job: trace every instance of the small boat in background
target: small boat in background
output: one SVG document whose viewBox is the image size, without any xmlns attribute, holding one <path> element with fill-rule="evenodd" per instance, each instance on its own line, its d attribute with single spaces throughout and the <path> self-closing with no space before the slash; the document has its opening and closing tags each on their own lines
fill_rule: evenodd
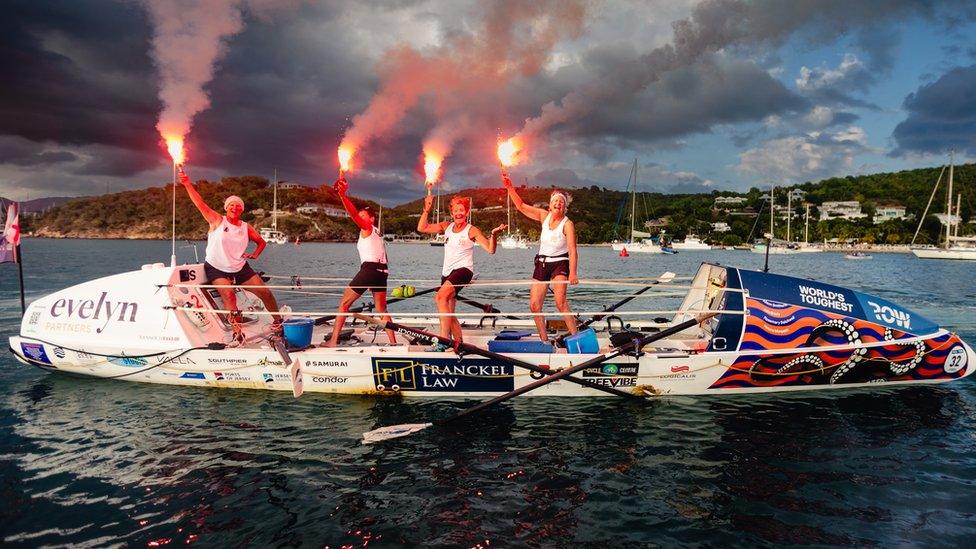
<svg viewBox="0 0 976 549">
<path fill-rule="evenodd" d="M 699 251 L 707 251 L 712 249 L 712 246 L 705 243 L 696 235 L 690 233 L 682 242 L 673 242 L 671 247 L 676 250 Z"/>
<path fill-rule="evenodd" d="M 858 260 L 873 259 L 873 256 L 861 251 L 853 251 L 848 253 L 844 256 L 846 260 L 847 259 Z"/>
<path fill-rule="evenodd" d="M 288 236 L 283 232 L 278 230 L 277 221 L 278 206 L 277 203 L 277 188 L 278 184 L 277 175 L 277 169 L 275 171 L 273 186 L 272 227 L 263 227 L 258 230 L 260 235 L 267 243 L 284 244 L 288 242 Z"/>
<path fill-rule="evenodd" d="M 948 176 L 945 219 L 945 239 L 940 247 L 928 246 L 914 247 L 915 240 L 928 213 L 928 205 L 920 219 L 919 225 L 912 242 L 911 252 L 920 259 L 934 259 L 976 261 L 976 236 L 959 236 L 958 231 L 962 220 L 961 209 L 962 194 L 960 194 L 954 204 L 952 195 L 953 189 L 954 151 L 951 151 L 948 169 Z M 934 197 L 941 179 L 941 173 L 929 201 L 929 206 Z M 955 214 L 953 214 L 953 206 L 955 206 Z"/>
</svg>

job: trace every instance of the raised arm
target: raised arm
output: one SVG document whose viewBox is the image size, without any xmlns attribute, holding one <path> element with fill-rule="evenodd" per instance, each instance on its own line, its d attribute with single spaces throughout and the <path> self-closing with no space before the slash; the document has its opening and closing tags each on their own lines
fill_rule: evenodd
<svg viewBox="0 0 976 549">
<path fill-rule="evenodd" d="M 210 232 L 220 223 L 222 216 L 207 205 L 200 194 L 194 187 L 192 182 L 185 172 L 181 165 L 178 170 L 179 180 L 186 190 L 191 200 L 203 216 L 210 226 Z"/>
<path fill-rule="evenodd" d="M 266 242 L 256 230 L 249 224 L 247 224 L 248 234 L 249 240 L 255 242 L 257 245 L 254 251 L 250 253 L 246 252 L 242 254 L 242 258 L 247 259 L 257 259 L 266 247 Z"/>
<path fill-rule="evenodd" d="M 524 203 L 524 202 L 517 193 L 510 179 L 507 175 L 503 175 L 503 183 L 513 203 L 519 211 L 529 218 L 541 223 L 546 218 L 548 211 Z"/>
<path fill-rule="evenodd" d="M 508 225 L 504 224 L 500 224 L 491 231 L 490 235 L 490 239 L 486 238 L 480 230 L 476 227 L 472 226 L 469 233 L 478 244 L 490 254 L 494 254 L 496 249 L 497 239 L 498 233 L 506 229 Z"/>
<path fill-rule="evenodd" d="M 577 274 L 577 261 L 578 257 L 577 252 L 577 239 L 575 231 L 575 227 L 572 221 L 567 220 L 564 226 L 564 233 L 566 237 L 569 257 L 569 283 L 573 285 L 578 284 L 579 280 Z"/>
<path fill-rule="evenodd" d="M 434 224 L 430 224 L 428 221 L 429 212 L 432 204 L 433 197 L 429 195 L 425 197 L 424 208 L 418 220 L 417 231 L 421 233 L 433 234 L 437 234 L 443 231 L 445 226 L 450 223 L 450 221 L 446 221 Z"/>
<path fill-rule="evenodd" d="M 344 207 L 351 218 L 362 231 L 371 231 L 372 227 L 367 220 L 360 218 L 359 211 L 347 196 L 348 184 L 344 178 L 340 178 L 335 182 L 334 187 Z"/>
</svg>

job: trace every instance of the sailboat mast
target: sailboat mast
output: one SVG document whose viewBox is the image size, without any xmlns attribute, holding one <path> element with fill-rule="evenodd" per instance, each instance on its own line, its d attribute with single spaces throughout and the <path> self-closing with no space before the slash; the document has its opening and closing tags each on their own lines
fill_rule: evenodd
<svg viewBox="0 0 976 549">
<path fill-rule="evenodd" d="M 786 236 L 787 242 L 791 242 L 791 229 L 792 207 L 792 189 L 788 189 L 788 198 L 787 221 L 787 231 Z"/>
<path fill-rule="evenodd" d="M 775 238 L 774 229 L 774 215 L 775 211 L 774 194 L 775 185 L 771 183 L 770 202 L 770 238 Z"/>
<path fill-rule="evenodd" d="M 959 226 L 962 220 L 961 215 L 961 193 L 958 193 L 956 203 L 956 211 L 954 227 L 953 236 L 958 237 Z"/>
<path fill-rule="evenodd" d="M 954 156 L 954 148 L 950 152 L 950 161 L 948 181 L 946 217 L 946 238 L 945 247 L 948 248 L 950 243 L 951 230 L 952 224 L 952 200 L 951 198 L 953 190 L 953 178 Z"/>
<path fill-rule="evenodd" d="M 810 203 L 806 203 L 805 220 L 804 243 L 804 244 L 808 244 L 809 218 Z"/>
<path fill-rule="evenodd" d="M 632 204 L 630 234 L 630 240 L 632 244 L 634 240 L 635 212 L 636 206 L 636 196 L 637 174 L 637 160 L 635 157 L 632 173 L 632 180 L 633 184 L 632 191 Z"/>
<path fill-rule="evenodd" d="M 273 211 L 272 209 L 273 221 L 272 226 L 273 230 L 277 231 L 277 186 L 278 182 L 277 169 L 274 170 L 273 193 Z"/>
<path fill-rule="evenodd" d="M 440 199 L 441 197 L 440 186 L 438 186 L 438 190 L 436 200 L 436 223 L 440 223 Z"/>
</svg>

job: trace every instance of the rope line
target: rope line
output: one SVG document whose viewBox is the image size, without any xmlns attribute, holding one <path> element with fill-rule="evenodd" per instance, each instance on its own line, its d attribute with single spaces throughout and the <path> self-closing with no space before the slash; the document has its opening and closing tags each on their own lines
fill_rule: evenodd
<svg viewBox="0 0 976 549">
<path fill-rule="evenodd" d="M 537 313 L 529 312 L 479 312 L 475 313 L 407 312 L 387 312 L 390 316 L 399 318 L 452 317 L 472 318 L 518 316 L 552 316 L 570 314 L 578 316 L 642 316 L 649 315 L 682 314 L 686 316 L 696 316 L 709 313 L 714 313 L 746 316 L 751 314 L 747 311 L 738 311 L 703 309 L 692 310 L 660 310 L 626 311 L 622 310 L 608 311 L 573 311 L 569 312 L 555 311 L 546 311 Z M 311 316 L 351 316 L 352 312 L 330 311 L 281 311 L 277 312 L 261 311 L 246 311 L 247 315 Z M 163 309 L 180 310 L 194 312 L 229 314 L 236 311 L 220 309 L 175 307 L 167 306 Z"/>
</svg>

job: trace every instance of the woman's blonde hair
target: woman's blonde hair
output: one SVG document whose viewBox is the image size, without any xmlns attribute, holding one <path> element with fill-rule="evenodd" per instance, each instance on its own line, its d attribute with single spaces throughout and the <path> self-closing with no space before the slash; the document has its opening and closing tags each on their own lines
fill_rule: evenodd
<svg viewBox="0 0 976 549">
<path fill-rule="evenodd" d="M 449 209 L 453 209 L 454 204 L 461 204 L 468 213 L 471 209 L 471 199 L 465 196 L 457 195 L 451 199 L 449 205 Z"/>
</svg>

